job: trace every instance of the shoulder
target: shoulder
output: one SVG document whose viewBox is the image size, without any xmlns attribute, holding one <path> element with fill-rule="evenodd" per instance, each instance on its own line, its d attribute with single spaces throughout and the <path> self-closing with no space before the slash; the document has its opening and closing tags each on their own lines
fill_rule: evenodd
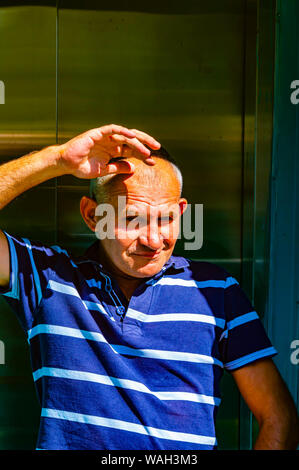
<svg viewBox="0 0 299 470">
<path fill-rule="evenodd" d="M 184 268 L 184 271 L 194 278 L 195 280 L 202 281 L 215 280 L 219 281 L 223 281 L 229 284 L 231 282 L 237 282 L 232 276 L 229 272 L 222 267 L 216 264 L 210 262 L 198 260 L 194 260 L 189 258 L 183 257 L 178 257 L 174 256 L 176 265 L 182 264 Z"/>
<path fill-rule="evenodd" d="M 75 262 L 73 261 L 75 258 L 72 253 L 60 245 L 54 244 L 37 239 L 31 239 L 31 238 L 11 236 L 13 240 L 15 247 L 19 250 L 19 255 L 21 255 L 23 251 L 28 254 L 30 258 L 32 263 L 36 264 L 41 266 L 48 267 L 55 271 L 60 267 L 71 264 L 75 267 Z"/>
</svg>

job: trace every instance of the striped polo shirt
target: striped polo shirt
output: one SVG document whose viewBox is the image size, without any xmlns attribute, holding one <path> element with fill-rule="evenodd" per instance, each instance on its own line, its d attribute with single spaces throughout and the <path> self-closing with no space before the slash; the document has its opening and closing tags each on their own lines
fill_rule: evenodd
<svg viewBox="0 0 299 470">
<path fill-rule="evenodd" d="M 206 262 L 195 261 L 172 255 L 160 272 L 144 281 L 135 291 L 128 302 L 114 279 L 103 267 L 99 258 L 98 239 L 81 257 L 75 257 L 59 246 L 49 246 L 5 233 L 9 243 L 11 267 L 9 287 L 1 289 L 1 293 L 15 312 L 28 339 L 34 380 L 41 409 L 41 416 L 37 449 L 111 450 L 148 449 L 185 450 L 216 449 L 215 419 L 220 400 L 220 380 L 224 369 L 234 370 L 261 358 L 270 357 L 277 353 L 270 343 L 258 315 L 234 278 L 219 266 Z"/>
</svg>

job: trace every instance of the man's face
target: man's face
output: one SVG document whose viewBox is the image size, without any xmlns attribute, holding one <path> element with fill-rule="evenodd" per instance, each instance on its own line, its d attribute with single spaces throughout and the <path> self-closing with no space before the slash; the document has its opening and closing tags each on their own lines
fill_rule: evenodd
<svg viewBox="0 0 299 470">
<path fill-rule="evenodd" d="M 114 238 L 106 238 L 101 241 L 101 245 L 110 261 L 117 270 L 126 275 L 137 278 L 149 277 L 159 272 L 170 257 L 174 249 L 179 232 L 180 224 L 180 216 L 186 207 L 187 201 L 181 198 L 179 184 L 174 174 L 165 176 L 161 185 L 161 180 L 157 182 L 131 176 L 123 181 L 114 184 L 109 191 L 108 201 L 113 207 L 115 215 L 115 221 Z M 122 203 L 120 204 L 119 196 L 122 196 Z"/>
</svg>

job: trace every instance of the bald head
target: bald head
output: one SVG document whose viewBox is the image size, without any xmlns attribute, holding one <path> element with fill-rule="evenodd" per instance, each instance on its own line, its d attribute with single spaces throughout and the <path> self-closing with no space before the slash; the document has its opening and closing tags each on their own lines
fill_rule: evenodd
<svg viewBox="0 0 299 470">
<path fill-rule="evenodd" d="M 153 192 L 159 188 L 168 189 L 173 193 L 177 193 L 179 199 L 182 191 L 182 176 L 180 171 L 174 163 L 162 157 L 157 156 L 153 156 L 156 165 L 149 165 L 140 159 L 132 157 L 126 159 L 133 163 L 135 168 L 134 173 L 130 174 L 126 174 L 108 175 L 91 180 L 90 189 L 90 195 L 99 203 L 103 203 L 108 201 L 110 194 L 115 194 L 119 191 L 122 192 L 127 188 L 134 188 L 135 185 L 139 187 L 147 187 L 152 188 Z"/>
</svg>

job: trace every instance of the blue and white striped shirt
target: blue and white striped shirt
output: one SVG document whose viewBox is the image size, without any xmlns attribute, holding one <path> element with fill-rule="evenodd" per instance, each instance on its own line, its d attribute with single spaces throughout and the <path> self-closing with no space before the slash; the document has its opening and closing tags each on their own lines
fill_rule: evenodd
<svg viewBox="0 0 299 470">
<path fill-rule="evenodd" d="M 16 314 L 28 337 L 35 385 L 42 410 L 37 449 L 99 449 L 120 450 L 137 449 L 196 450 L 216 448 L 215 417 L 220 401 L 220 380 L 224 369 L 233 370 L 259 359 L 276 355 L 257 314 L 235 279 L 219 266 L 205 262 L 193 261 L 173 255 L 158 274 L 145 280 L 135 291 L 128 303 L 116 282 L 100 263 L 97 240 L 82 257 L 74 257 L 58 246 L 47 246 L 5 233 L 9 242 L 11 273 L 9 286 L 0 290 Z"/>
</svg>

